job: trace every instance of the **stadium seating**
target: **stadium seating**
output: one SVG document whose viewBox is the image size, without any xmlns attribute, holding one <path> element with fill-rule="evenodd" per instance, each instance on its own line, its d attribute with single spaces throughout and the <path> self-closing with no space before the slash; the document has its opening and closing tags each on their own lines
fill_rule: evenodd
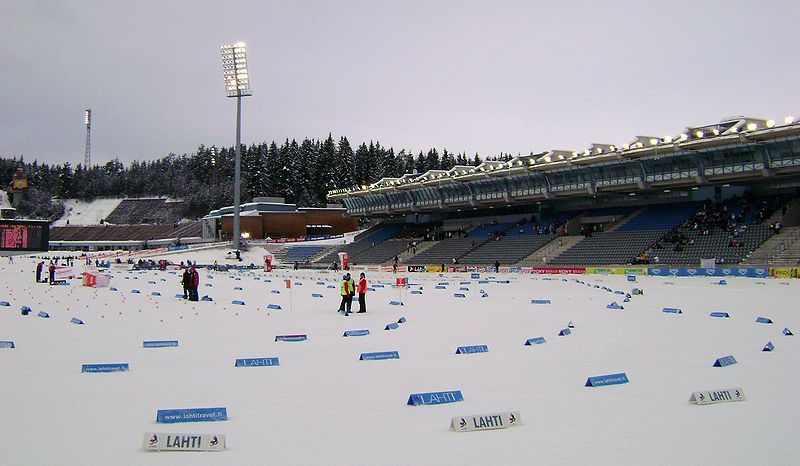
<svg viewBox="0 0 800 466">
<path fill-rule="evenodd" d="M 649 254 L 652 264 L 658 256 L 658 264 L 673 265 L 699 266 L 701 259 L 717 259 L 719 264 L 736 265 L 744 259 L 748 253 L 756 249 L 769 238 L 772 234 L 767 225 L 750 225 L 736 237 L 737 243 L 743 246 L 730 247 L 730 233 L 722 230 L 715 230 L 707 235 L 702 235 L 699 230 L 681 229 L 686 238 L 687 244 L 683 245 L 681 250 L 676 250 L 674 244 L 665 244 L 663 249 L 650 249 Z"/>
<path fill-rule="evenodd" d="M 150 240 L 195 237 L 199 237 L 201 233 L 201 222 L 190 222 L 185 224 L 176 225 L 112 225 L 90 226 L 73 226 L 53 227 L 50 231 L 50 241 L 145 241 Z"/>
<path fill-rule="evenodd" d="M 312 245 L 291 245 L 287 247 L 282 259 L 283 262 L 294 262 L 305 263 L 312 257 L 323 250 L 326 246 Z"/>
<path fill-rule="evenodd" d="M 403 239 L 401 240 L 390 239 L 376 244 L 360 253 L 350 257 L 350 261 L 359 264 L 380 264 L 392 260 L 396 254 L 397 256 L 408 248 L 408 241 Z"/>
<path fill-rule="evenodd" d="M 489 265 L 493 264 L 497 261 L 504 265 L 509 265 L 518 262 L 531 254 L 554 239 L 557 236 L 552 234 L 547 235 L 544 234 L 540 235 L 521 235 L 502 237 L 498 240 L 491 240 L 482 244 L 459 259 L 460 264 L 481 265 Z"/>
<path fill-rule="evenodd" d="M 481 240 L 472 238 L 449 238 L 441 241 L 429 248 L 410 258 L 406 263 L 411 264 L 451 264 L 453 257 L 457 259 L 463 255 L 468 251 L 479 244 Z"/>
<path fill-rule="evenodd" d="M 590 237 L 585 238 L 547 263 L 552 265 L 601 265 L 624 264 L 630 263 L 643 252 L 655 244 L 669 230 L 658 230 L 640 231 L 618 231 L 597 233 Z"/>
<path fill-rule="evenodd" d="M 675 228 L 683 222 L 697 210 L 699 205 L 695 203 L 680 203 L 678 204 L 661 205 L 646 207 L 639 213 L 615 230 L 619 232 L 651 230 L 670 230 Z"/>
<path fill-rule="evenodd" d="M 125 199 L 106 217 L 105 222 L 112 224 L 123 224 L 127 225 L 140 224 L 171 224 L 181 220 L 184 204 L 181 202 L 169 202 L 165 199 Z"/>
</svg>

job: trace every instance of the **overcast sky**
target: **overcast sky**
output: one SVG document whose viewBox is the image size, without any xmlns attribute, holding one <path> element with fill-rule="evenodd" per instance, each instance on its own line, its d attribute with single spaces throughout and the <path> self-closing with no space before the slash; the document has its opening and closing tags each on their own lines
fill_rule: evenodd
<svg viewBox="0 0 800 466">
<path fill-rule="evenodd" d="M 800 93 L 797 88 L 800 2 L 794 1 L 395 1 L 79 1 L 0 0 L 0 157 L 24 156 L 27 161 L 82 163 L 84 152 L 84 108 L 93 110 L 92 161 L 100 165 L 115 157 L 125 162 L 193 152 L 200 145 L 234 145 L 235 100 L 225 97 L 219 48 L 223 43 L 247 42 L 253 95 L 243 100 L 242 143 L 347 135 L 353 145 L 371 139 L 399 149 L 426 150 L 432 147 L 485 156 L 502 152 L 515 154 L 552 149 L 583 150 L 594 142 L 622 145 L 638 135 L 676 135 L 687 126 L 715 123 L 725 116 L 738 115 L 777 119 L 800 113 Z"/>
</svg>

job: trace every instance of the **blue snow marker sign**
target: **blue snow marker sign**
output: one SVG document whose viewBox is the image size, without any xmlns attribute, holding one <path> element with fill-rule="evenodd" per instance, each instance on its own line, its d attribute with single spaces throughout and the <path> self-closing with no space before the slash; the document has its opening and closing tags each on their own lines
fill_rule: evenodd
<svg viewBox="0 0 800 466">
<path fill-rule="evenodd" d="M 628 383 L 629 381 L 625 373 L 616 373 L 618 374 L 613 374 L 590 377 L 587 380 L 585 384 L 586 387 L 596 387 L 608 385 L 612 385 Z"/>
<path fill-rule="evenodd" d="M 474 345 L 472 346 L 462 346 L 457 348 L 456 354 L 462 354 L 483 353 L 488 352 L 489 350 L 487 345 Z"/>
<path fill-rule="evenodd" d="M 398 324 L 393 322 L 394 323 L 390 323 L 385 326 L 385 330 L 392 330 L 397 329 L 399 328 Z"/>
<path fill-rule="evenodd" d="M 156 422 L 161 423 L 199 422 L 210 421 L 224 421 L 228 419 L 226 407 L 217 407 L 215 408 L 203 408 L 177 409 L 157 410 Z"/>
<path fill-rule="evenodd" d="M 728 318 L 730 317 L 729 313 L 725 312 L 714 312 L 710 313 L 710 315 L 711 317 Z"/>
<path fill-rule="evenodd" d="M 793 332 L 787 327 L 782 331 L 783 335 L 788 336 L 793 336 Z"/>
<path fill-rule="evenodd" d="M 526 340 L 525 345 L 528 346 L 547 343 L 544 337 L 536 337 Z"/>
<path fill-rule="evenodd" d="M 83 325 L 84 323 L 82 320 L 75 317 L 73 317 L 72 319 L 71 317 L 70 323 L 76 324 L 79 325 Z"/>
<path fill-rule="evenodd" d="M 399 359 L 399 351 L 386 351 L 384 352 L 379 352 L 361 353 L 359 359 L 364 361 L 369 360 Z"/>
<path fill-rule="evenodd" d="M 143 341 L 143 348 L 152 348 L 173 347 L 178 347 L 179 343 L 178 340 L 153 340 L 149 341 Z"/>
<path fill-rule="evenodd" d="M 756 323 L 768 324 L 772 324 L 773 322 L 770 318 L 764 317 L 759 317 L 756 319 Z"/>
<path fill-rule="evenodd" d="M 281 310 L 282 308 L 280 305 L 276 304 L 268 304 L 267 309 L 277 310 Z"/>
<path fill-rule="evenodd" d="M 312 296 L 314 298 L 322 298 L 323 296 L 322 294 L 318 293 L 312 293 L 311 297 Z"/>
<path fill-rule="evenodd" d="M 460 402 L 464 400 L 463 396 L 460 390 L 453 391 L 437 392 L 411 394 L 408 399 L 407 405 L 419 406 L 422 405 L 430 405 Z"/>
<path fill-rule="evenodd" d="M 532 299 L 531 302 L 533 304 L 551 304 L 551 300 L 549 299 Z"/>
<path fill-rule="evenodd" d="M 465 298 L 465 295 L 462 293 L 455 293 L 454 296 L 456 298 Z"/>
<path fill-rule="evenodd" d="M 761 351 L 770 352 L 774 350 L 774 344 L 773 346 L 772 342 L 768 342 L 764 347 Z"/>
<path fill-rule="evenodd" d="M 245 305 L 245 302 L 241 300 L 233 300 L 231 304 L 236 305 Z"/>
<path fill-rule="evenodd" d="M 13 341 L 0 341 L 0 348 L 11 348 L 11 349 L 15 348 L 15 345 Z"/>
<path fill-rule="evenodd" d="M 360 329 L 358 330 L 349 330 L 344 332 L 343 337 L 360 336 L 365 336 L 370 334 L 370 331 L 367 329 Z"/>
<path fill-rule="evenodd" d="M 571 334 L 571 332 L 570 328 L 564 328 L 559 331 L 558 336 L 566 336 Z"/>
<path fill-rule="evenodd" d="M 667 313 L 682 314 L 682 310 L 678 308 L 670 308 L 666 307 L 662 309 L 662 312 Z"/>
<path fill-rule="evenodd" d="M 279 335 L 275 337 L 275 341 L 297 342 L 307 340 L 307 335 L 305 334 L 298 334 L 294 335 Z"/>
<path fill-rule="evenodd" d="M 279 366 L 279 358 L 275 357 L 262 357 L 260 358 L 240 358 L 235 360 L 235 367 L 258 367 L 275 366 Z"/>
<path fill-rule="evenodd" d="M 725 367 L 731 365 L 738 363 L 737 362 L 733 356 L 727 356 L 719 358 L 714 362 L 713 367 Z"/>
<path fill-rule="evenodd" d="M 37 315 L 38 317 L 43 318 L 48 318 L 50 317 L 48 313 L 44 311 L 40 311 Z"/>
<path fill-rule="evenodd" d="M 442 285 L 437 285 L 433 288 L 438 289 L 446 289 L 446 286 Z"/>
<path fill-rule="evenodd" d="M 81 373 L 100 373 L 121 372 L 125 372 L 129 371 L 129 363 L 111 363 L 107 364 L 83 364 Z"/>
<path fill-rule="evenodd" d="M 480 278 L 480 274 L 478 273 L 471 273 L 470 278 L 473 279 L 478 279 Z"/>
</svg>

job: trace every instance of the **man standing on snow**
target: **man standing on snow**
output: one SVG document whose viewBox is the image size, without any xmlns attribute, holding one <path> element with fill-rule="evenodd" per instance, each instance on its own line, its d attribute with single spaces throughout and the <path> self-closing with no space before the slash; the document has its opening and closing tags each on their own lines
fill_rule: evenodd
<svg viewBox="0 0 800 466">
<path fill-rule="evenodd" d="M 347 275 L 344 275 L 340 284 L 340 293 L 342 297 L 341 303 L 339 308 L 337 312 L 345 312 L 345 316 L 349 312 L 349 308 L 346 312 L 346 306 L 348 302 L 350 294 L 349 285 L 349 281 Z"/>
<path fill-rule="evenodd" d="M 356 291 L 356 286 L 355 281 L 352 277 L 349 272 L 346 275 L 348 280 L 349 286 L 348 285 L 349 290 L 349 294 L 347 306 L 347 311 L 348 315 L 351 312 L 352 304 Z"/>
<path fill-rule="evenodd" d="M 183 298 L 186 299 L 189 297 L 189 292 L 191 285 L 191 274 L 189 268 L 185 268 L 183 273 L 181 282 L 183 287 Z"/>
<path fill-rule="evenodd" d="M 365 297 L 367 290 L 367 282 L 364 272 L 360 273 L 360 277 L 357 289 L 359 296 L 358 300 L 359 304 L 359 309 L 358 313 L 366 313 L 366 308 Z"/>
<path fill-rule="evenodd" d="M 191 301 L 198 301 L 199 274 L 193 265 L 189 270 L 190 274 L 190 278 L 189 299 Z"/>
</svg>

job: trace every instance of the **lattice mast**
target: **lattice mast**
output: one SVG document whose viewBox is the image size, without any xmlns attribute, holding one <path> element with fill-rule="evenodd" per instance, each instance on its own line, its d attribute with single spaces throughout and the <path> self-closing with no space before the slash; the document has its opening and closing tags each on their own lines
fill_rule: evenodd
<svg viewBox="0 0 800 466">
<path fill-rule="evenodd" d="M 91 168 L 91 145 L 90 141 L 91 123 L 91 109 L 86 109 L 85 112 L 86 138 L 85 145 L 85 149 L 84 168 Z"/>
</svg>

